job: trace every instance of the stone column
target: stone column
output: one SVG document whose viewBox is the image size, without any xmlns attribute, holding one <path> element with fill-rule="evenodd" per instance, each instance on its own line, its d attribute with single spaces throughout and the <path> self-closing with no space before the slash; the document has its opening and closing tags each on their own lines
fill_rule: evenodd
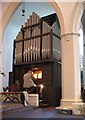
<svg viewBox="0 0 85 120">
<path fill-rule="evenodd" d="M 61 107 L 65 107 L 68 108 L 72 107 L 72 103 L 76 102 L 80 102 L 82 101 L 81 98 L 81 88 L 80 73 L 80 63 L 79 48 L 79 34 L 75 33 L 67 33 L 69 34 L 65 34 L 61 36 L 61 47 L 62 51 L 61 49 L 62 53 L 62 94 Z"/>
</svg>

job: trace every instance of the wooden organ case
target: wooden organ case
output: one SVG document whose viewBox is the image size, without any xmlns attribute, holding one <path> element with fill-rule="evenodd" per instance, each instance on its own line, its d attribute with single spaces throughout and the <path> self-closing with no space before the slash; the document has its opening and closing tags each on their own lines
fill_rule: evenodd
<svg viewBox="0 0 85 120">
<path fill-rule="evenodd" d="M 34 71 L 36 68 L 42 70 L 42 78 L 41 83 L 43 84 L 42 97 L 50 106 L 58 106 L 60 105 L 61 93 L 61 46 L 60 29 L 59 22 L 57 17 L 56 14 L 53 14 L 40 18 L 39 17 L 36 13 L 33 12 L 31 16 L 29 16 L 29 18 L 25 24 L 25 26 L 24 28 L 20 30 L 19 34 L 16 36 L 16 40 L 14 40 L 13 59 L 13 82 L 18 79 L 20 83 L 21 89 L 23 85 L 23 76 L 29 68 L 32 68 Z"/>
</svg>

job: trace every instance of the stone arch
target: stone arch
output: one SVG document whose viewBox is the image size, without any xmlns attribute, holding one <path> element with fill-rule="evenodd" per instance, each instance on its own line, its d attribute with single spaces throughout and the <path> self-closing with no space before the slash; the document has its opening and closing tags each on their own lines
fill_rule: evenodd
<svg viewBox="0 0 85 120">
<path fill-rule="evenodd" d="M 79 25 L 81 17 L 83 13 L 83 4 L 82 0 L 79 1 L 81 2 L 77 2 L 73 11 L 72 17 L 70 23 L 71 23 L 70 26 L 70 32 L 77 33 L 79 33 Z"/>
<path fill-rule="evenodd" d="M 13 2 L 12 4 L 11 2 L 8 8 L 2 17 L 2 19 L 0 23 L 1 28 L 2 32 L 2 33 L 1 37 L 2 35 L 1 39 L 2 38 L 5 30 L 11 18 L 17 9 L 22 3 L 20 2 Z"/>
<path fill-rule="evenodd" d="M 10 3 L 10 5 L 4 15 L 1 22 L 0 21 L 0 26 L 2 26 L 1 30 L 2 28 L 2 35 L 1 36 L 3 36 L 5 30 L 8 24 L 8 23 L 13 15 L 17 9 L 22 3 L 23 2 L 12 2 L 14 3 Z M 63 15 L 57 2 L 50 2 L 50 0 L 48 0 L 49 4 L 53 7 L 58 17 L 61 29 L 61 34 L 63 34 L 65 30 L 64 29 L 64 20 Z M 2 38 L 3 37 L 1 37 L 1 38 Z"/>
</svg>

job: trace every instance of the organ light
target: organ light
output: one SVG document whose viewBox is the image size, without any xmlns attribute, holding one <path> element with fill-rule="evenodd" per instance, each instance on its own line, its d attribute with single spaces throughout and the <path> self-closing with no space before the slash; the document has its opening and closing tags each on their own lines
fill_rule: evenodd
<svg viewBox="0 0 85 120">
<path fill-rule="evenodd" d="M 42 71 L 41 70 L 39 71 L 34 71 L 32 75 L 35 79 L 42 79 Z"/>
<path fill-rule="evenodd" d="M 43 88 L 43 85 L 41 83 L 41 88 Z"/>
<path fill-rule="evenodd" d="M 34 78 L 37 79 L 37 74 L 34 74 Z"/>
</svg>

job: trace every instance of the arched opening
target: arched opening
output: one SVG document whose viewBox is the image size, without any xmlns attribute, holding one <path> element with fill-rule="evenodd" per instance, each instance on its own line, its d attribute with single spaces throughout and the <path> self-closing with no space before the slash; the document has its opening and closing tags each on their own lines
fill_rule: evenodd
<svg viewBox="0 0 85 120">
<path fill-rule="evenodd" d="M 81 19 L 81 25 L 80 23 L 83 36 L 82 39 L 83 40 L 82 43 L 82 47 L 83 51 L 82 49 L 83 53 L 81 61 L 82 66 L 81 69 L 81 91 L 82 95 L 81 93 L 82 96 L 81 96 L 84 101 L 85 101 L 85 95 L 84 97 L 85 91 L 85 1 L 83 4 L 83 11 Z"/>
<path fill-rule="evenodd" d="M 84 21 L 84 2 L 78 2 L 75 7 L 74 10 L 73 14 L 73 18 L 71 22 L 72 22 L 72 26 L 70 27 L 71 29 L 70 30 L 76 33 L 79 33 L 79 37 L 78 42 L 79 46 L 79 50 L 78 55 L 79 53 L 80 64 L 79 62 L 80 66 L 80 85 L 81 95 L 81 99 L 83 99 L 83 95 L 84 83 L 84 77 L 83 79 L 84 75 L 84 27 L 83 29 Z"/>
<path fill-rule="evenodd" d="M 83 100 L 83 95 L 84 85 L 83 74 L 83 70 L 84 66 L 83 65 L 83 59 L 84 55 L 83 51 L 84 53 L 83 48 L 83 34 L 82 23 L 80 21 L 79 33 L 80 35 L 79 40 L 80 54 L 80 74 L 81 78 L 80 76 L 81 80 L 81 97 Z"/>
<path fill-rule="evenodd" d="M 11 26 L 11 28 L 14 28 L 15 27 L 16 30 L 15 31 L 18 31 L 19 30 L 19 26 L 18 25 L 21 25 L 21 23 L 19 23 L 16 27 L 15 25 L 11 26 L 11 23 L 9 22 L 8 26 L 7 27 L 4 34 L 7 34 L 5 36 L 3 36 L 3 39 L 6 40 L 5 37 L 8 37 L 8 35 L 10 36 L 10 38 L 12 38 L 12 39 L 9 40 L 13 40 L 13 38 L 9 35 L 8 29 L 9 29 L 9 26 Z M 60 14 L 61 12 L 58 5 L 57 5 L 57 3 L 51 3 L 53 7 L 52 9 L 54 8 L 56 12 L 57 11 L 57 14 L 58 14 L 59 20 L 62 18 L 62 15 Z M 9 48 L 7 48 L 7 50 L 5 51 L 4 46 L 3 46 L 3 48 L 2 48 L 3 50 L 2 50 L 4 54 L 2 54 L 2 57 L 4 58 L 4 55 L 6 55 L 7 53 L 6 54 L 7 50 L 9 51 L 11 51 L 11 49 L 14 49 L 12 47 L 13 46 L 13 42 L 11 41 L 11 44 L 7 42 L 8 45 L 10 45 Z M 8 64 L 6 63 L 8 61 L 9 64 L 10 64 L 10 62 L 12 62 L 12 55 L 10 56 L 11 59 L 7 58 L 7 60 L 5 61 L 5 64 L 2 66 L 4 68 L 4 66 L 6 66 Z M 63 27 L 64 25 L 63 22 L 60 22 L 60 26 L 62 25 L 61 31 L 62 31 L 62 35 L 64 31 L 64 27 Z M 8 71 L 12 69 L 12 66 L 9 67 L 9 68 L 5 68 L 6 71 Z M 3 41 L 3 44 L 6 43 L 6 41 Z M 14 21 L 12 21 L 13 19 L 10 20 L 12 22 L 14 22 Z M 8 84 L 8 80 L 7 83 L 5 85 L 7 85 Z M 17 8 L 15 7 L 14 11 Z M 4 26 L 4 28 L 7 26 Z M 61 21 L 63 21 L 63 19 Z M 16 33 L 14 33 L 15 35 Z M 8 75 L 6 75 L 8 77 Z M 45 5 L 46 5 L 46 2 Z M 4 62 L 4 61 L 1 61 Z M 37 4 L 37 3 L 36 3 Z M 48 4 L 48 3 L 47 3 Z M 19 4 L 18 4 L 19 5 Z M 39 6 L 39 5 L 38 6 Z M 21 7 L 21 6 L 20 7 Z M 44 6 L 45 7 L 45 6 Z M 30 7 L 29 7 L 30 8 Z M 49 11 L 48 11 L 49 12 Z M 16 14 L 16 13 L 15 13 Z M 46 13 L 47 14 L 47 13 Z M 45 14 L 44 14 L 45 15 Z M 14 17 L 14 16 L 13 16 Z M 10 18 L 10 17 L 9 17 Z M 20 18 L 20 17 L 19 17 Z M 20 20 L 19 20 L 20 21 Z M 6 25 L 6 24 L 5 24 Z M 18 26 L 18 27 L 17 26 Z M 4 30 L 4 29 L 3 29 Z M 11 29 L 10 30 L 11 30 Z M 7 33 L 8 32 L 8 33 Z M 7 35 L 7 36 L 6 36 Z M 13 35 L 12 36 L 13 36 Z M 15 36 L 14 36 L 15 37 Z M 11 49 L 10 49 L 11 48 Z M 8 56 L 9 57 L 9 56 Z M 10 60 L 11 60 L 11 61 Z M 12 64 L 11 64 L 12 65 Z"/>
<path fill-rule="evenodd" d="M 5 73 L 6 75 L 3 81 L 5 81 L 6 78 L 7 82 L 7 83 L 5 82 L 6 85 L 4 87 L 10 84 L 8 82 L 9 76 L 8 78 L 9 74 L 8 71 L 12 71 L 13 55 L 13 42 L 15 38 L 16 40 L 16 36 L 21 28 L 21 21 L 22 17 L 21 19 L 22 14 L 23 2 L 21 6 L 20 4 L 20 6 L 13 15 L 9 22 L 8 23 L 7 27 L 6 28 L 3 36 L 2 45 L 2 52 L 3 50 L 2 59 L 3 59 L 2 64 L 2 69 Z M 55 12 L 52 7 L 51 7 L 49 3 L 39 3 L 35 2 L 34 4 L 34 2 L 32 3 L 28 2 L 27 5 L 25 2 L 25 9 L 26 11 L 25 20 L 26 22 L 28 17 L 30 17 L 28 16 L 32 14 L 32 11 L 34 11 L 41 17 L 48 15 L 51 13 L 51 14 Z M 3 58 L 5 58 L 3 57 L 8 58 L 4 60 Z M 48 6 L 49 9 L 47 9 L 47 4 Z M 33 8 L 29 7 L 32 6 L 33 6 Z M 44 6 L 44 11 L 43 9 Z M 49 11 L 50 8 L 50 13 Z M 4 48 L 5 46 L 5 50 Z M 48 12 L 45 12 L 46 11 Z"/>
</svg>

